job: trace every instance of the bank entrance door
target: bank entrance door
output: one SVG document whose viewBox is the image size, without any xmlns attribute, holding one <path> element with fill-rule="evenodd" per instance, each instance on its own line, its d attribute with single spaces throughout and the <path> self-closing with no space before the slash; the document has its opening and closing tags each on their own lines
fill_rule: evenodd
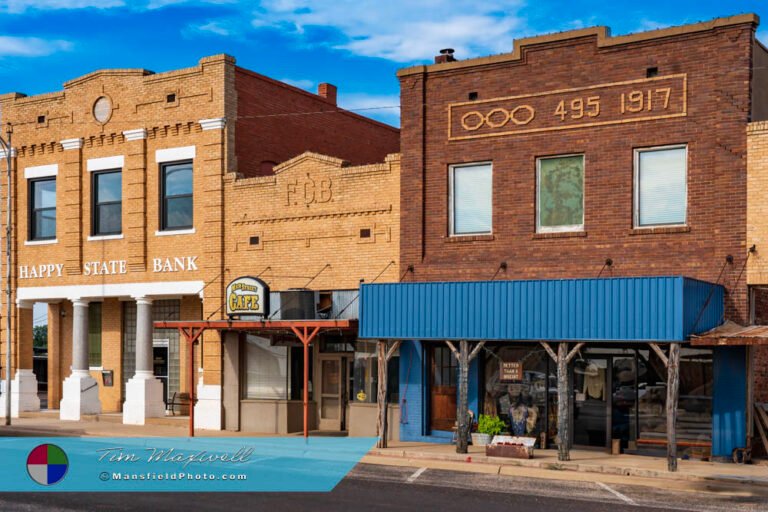
<svg viewBox="0 0 768 512">
<path fill-rule="evenodd" d="M 451 431 L 455 425 L 456 421 L 457 393 L 457 361 L 448 347 L 444 345 L 436 345 L 430 348 L 430 392 L 431 396 L 430 405 L 430 425 L 432 430 Z"/>
<path fill-rule="evenodd" d="M 339 355 L 321 355 L 319 359 L 320 373 L 319 416 L 319 430 L 326 430 L 341 431 L 346 429 L 346 406 L 348 398 L 346 395 L 347 371 L 346 357 Z"/>
</svg>

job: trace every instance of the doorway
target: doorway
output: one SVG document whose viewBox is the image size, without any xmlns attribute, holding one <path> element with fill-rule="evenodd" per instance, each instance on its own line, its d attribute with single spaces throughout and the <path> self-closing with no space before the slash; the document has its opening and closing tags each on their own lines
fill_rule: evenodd
<svg viewBox="0 0 768 512">
<path fill-rule="evenodd" d="M 451 431 L 454 427 L 456 422 L 457 392 L 457 361 L 447 346 L 434 346 L 429 350 L 430 356 L 429 360 L 430 370 L 430 426 L 432 430 Z"/>
<path fill-rule="evenodd" d="M 318 360 L 320 368 L 319 419 L 319 430 L 346 431 L 346 416 L 348 397 L 348 358 L 340 355 L 321 355 Z"/>
<path fill-rule="evenodd" d="M 573 371 L 573 445 L 606 447 L 608 443 L 607 435 L 609 419 L 608 412 L 609 397 L 608 384 L 608 368 L 610 359 L 606 357 L 590 357 L 576 361 Z"/>
</svg>

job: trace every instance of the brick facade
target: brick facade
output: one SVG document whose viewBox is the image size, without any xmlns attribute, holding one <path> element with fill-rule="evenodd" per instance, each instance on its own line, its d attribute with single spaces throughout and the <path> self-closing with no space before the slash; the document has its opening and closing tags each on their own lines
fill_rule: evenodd
<svg viewBox="0 0 768 512">
<path fill-rule="evenodd" d="M 504 261 L 508 266 L 496 279 L 531 279 L 576 277 L 625 276 L 679 274 L 716 282 L 727 255 L 733 255 L 735 263 L 726 266 L 720 281 L 727 288 L 727 317 L 743 324 L 747 318 L 747 294 L 743 277 L 737 282 L 746 254 L 746 127 L 752 112 L 750 86 L 753 52 L 764 51 L 754 43 L 756 17 L 742 16 L 696 25 L 612 38 L 604 28 L 585 29 L 518 41 L 512 54 L 400 70 L 402 113 L 402 180 L 401 267 L 414 266 L 413 281 L 491 279 Z M 470 92 L 480 102 L 494 98 L 525 96 L 534 105 L 539 93 L 628 82 L 640 84 L 620 87 L 644 88 L 647 78 L 685 75 L 687 112 L 676 117 L 517 133 L 503 136 L 483 136 L 466 140 L 450 140 L 449 105 L 467 102 Z M 633 229 L 633 149 L 684 143 L 688 149 L 687 226 L 673 229 Z M 585 155 L 583 233 L 536 234 L 536 157 L 576 153 Z M 482 237 L 451 237 L 448 233 L 449 164 L 480 161 L 493 163 L 493 233 Z M 551 127 L 553 112 L 538 110 L 535 122 Z M 601 114 L 610 120 L 609 108 L 619 108 L 603 101 Z M 612 268 L 602 269 L 607 257 L 613 260 Z"/>
<path fill-rule="evenodd" d="M 118 411 L 122 406 L 123 300 L 133 300 L 150 283 L 156 298 L 182 295 L 180 319 L 223 318 L 224 287 L 233 276 L 250 274 L 269 264 L 277 270 L 287 258 L 295 275 L 315 274 L 317 261 L 329 262 L 333 268 L 315 284 L 333 288 L 356 288 L 360 278 L 371 279 L 384 269 L 382 279 L 394 279 L 397 274 L 399 159 L 386 155 L 398 150 L 399 130 L 331 106 L 334 86 L 325 85 L 325 99 L 236 67 L 233 57 L 222 55 L 202 59 L 196 67 L 156 74 L 143 70 L 101 70 L 65 83 L 63 91 L 29 97 L 16 93 L 0 95 L 0 122 L 12 124 L 14 153 L 13 272 L 14 304 L 19 288 L 32 296 L 27 302 L 49 302 L 49 408 L 57 407 L 62 396 L 61 381 L 72 372 L 72 298 L 103 301 L 102 355 L 104 369 L 114 369 L 114 387 L 102 387 L 100 371 L 94 371 L 103 412 Z M 193 229 L 174 233 L 160 232 L 160 164 L 169 153 L 193 160 Z M 91 229 L 92 182 L 89 167 L 95 159 L 115 158 L 122 170 L 122 235 L 105 239 L 94 238 Z M 42 244 L 28 244 L 28 171 L 49 170 L 56 166 L 56 239 Z M 200 385 L 218 389 L 222 382 L 222 348 L 218 332 L 208 331 L 195 357 L 203 369 Z M 32 369 L 31 313 L 18 317 L 14 306 L 14 368 Z M 333 197 L 325 202 L 303 202 L 309 177 L 332 181 Z M 277 164 L 313 149 L 357 163 L 384 162 L 357 168 L 335 158 L 313 155 L 299 157 L 258 178 L 242 179 L 244 175 L 263 174 L 265 159 Z M 303 204 L 284 204 L 287 178 L 300 181 Z M 98 123 L 93 112 L 97 98 L 108 97 L 112 107 L 108 120 Z M 263 232 L 264 250 L 252 252 L 246 245 L 255 225 Z M 283 244 L 305 217 L 309 221 L 300 242 Z M 115 263 L 107 273 L 88 271 L 89 264 Z M 180 387 L 187 389 L 187 369 L 181 364 Z M 371 229 L 370 243 L 359 240 L 362 228 Z M 259 222 L 282 216 L 296 216 L 292 221 Z M 3 322 L 1 358 L 4 362 L 6 338 Z M 211 424 L 221 424 L 215 403 Z M 175 267 L 176 257 L 195 264 Z M 367 256 L 359 262 L 354 259 L 355 250 Z M 180 360 L 186 362 L 186 347 L 181 346 Z M 333 112 L 317 114 L 323 106 Z M 162 268 L 168 258 L 173 268 Z M 303 123 L 285 120 L 302 117 Z M 298 286 L 296 281 L 277 286 Z M 272 116 L 288 113 L 300 116 Z"/>
</svg>

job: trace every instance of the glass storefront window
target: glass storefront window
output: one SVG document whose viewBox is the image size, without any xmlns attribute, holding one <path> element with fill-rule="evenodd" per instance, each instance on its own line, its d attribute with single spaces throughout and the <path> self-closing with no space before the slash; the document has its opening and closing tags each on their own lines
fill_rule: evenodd
<svg viewBox="0 0 768 512">
<path fill-rule="evenodd" d="M 377 341 L 362 341 L 358 340 L 355 344 L 355 349 L 353 375 L 353 401 L 361 403 L 377 403 L 378 371 Z M 399 355 L 397 351 L 389 361 L 387 380 L 387 395 L 389 404 L 397 404 L 399 400 Z"/>
<path fill-rule="evenodd" d="M 244 399 L 288 399 L 288 348 L 283 346 L 271 346 L 269 339 L 248 335 L 245 344 L 245 374 Z"/>
<path fill-rule="evenodd" d="M 541 438 L 541 434 L 546 432 L 547 402 L 548 390 L 547 375 L 547 354 L 542 347 L 493 346 L 488 348 L 485 360 L 485 391 L 483 413 L 501 417 L 507 424 L 510 432 L 514 435 L 531 436 Z M 500 369 L 501 362 L 522 362 L 523 379 L 517 381 L 501 382 Z"/>
</svg>

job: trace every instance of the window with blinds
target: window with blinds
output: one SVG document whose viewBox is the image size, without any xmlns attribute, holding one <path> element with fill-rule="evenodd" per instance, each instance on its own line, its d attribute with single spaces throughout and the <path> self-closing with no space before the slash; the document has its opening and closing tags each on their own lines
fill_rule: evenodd
<svg viewBox="0 0 768 512">
<path fill-rule="evenodd" d="M 567 155 L 537 159 L 537 232 L 582 231 L 584 224 L 584 155 Z"/>
<path fill-rule="evenodd" d="M 670 147 L 654 148 L 635 151 L 635 227 L 641 227 L 680 225 L 686 224 L 687 202 L 687 146 L 671 146 Z"/>
<path fill-rule="evenodd" d="M 288 348 L 284 346 L 271 346 L 269 339 L 248 335 L 245 344 L 245 372 L 244 399 L 288 399 Z"/>
<path fill-rule="evenodd" d="M 450 235 L 490 234 L 492 230 L 492 163 L 476 163 L 474 164 L 450 166 Z"/>
</svg>

